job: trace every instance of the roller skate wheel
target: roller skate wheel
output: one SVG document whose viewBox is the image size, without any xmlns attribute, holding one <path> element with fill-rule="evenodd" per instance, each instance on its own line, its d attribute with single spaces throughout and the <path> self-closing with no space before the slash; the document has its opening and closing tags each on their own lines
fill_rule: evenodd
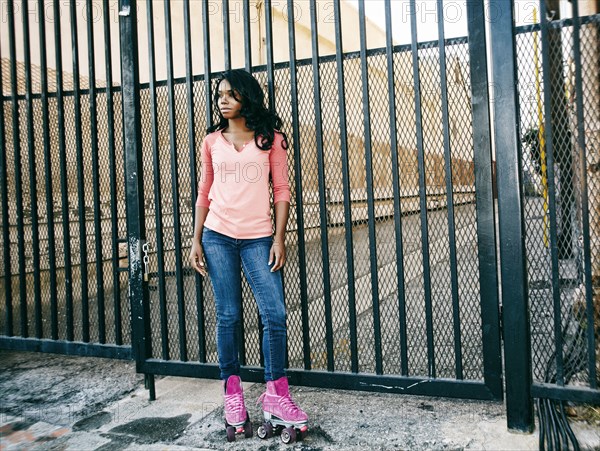
<svg viewBox="0 0 600 451">
<path fill-rule="evenodd" d="M 284 444 L 288 444 L 293 443 L 296 439 L 296 432 L 294 428 L 292 427 L 288 427 L 284 429 L 283 430 L 281 434 L 281 439 Z"/>
<path fill-rule="evenodd" d="M 253 435 L 253 429 L 252 424 L 249 420 L 245 423 L 244 428 L 244 434 L 245 438 L 251 438 Z"/>
<path fill-rule="evenodd" d="M 227 441 L 230 442 L 234 442 L 236 438 L 235 439 L 236 429 L 232 426 L 228 426 L 226 429 L 227 437 Z"/>
<path fill-rule="evenodd" d="M 269 423 L 263 423 L 259 428 L 257 432 L 258 437 L 262 439 L 264 439 L 269 438 L 273 436 L 273 426 Z"/>
</svg>

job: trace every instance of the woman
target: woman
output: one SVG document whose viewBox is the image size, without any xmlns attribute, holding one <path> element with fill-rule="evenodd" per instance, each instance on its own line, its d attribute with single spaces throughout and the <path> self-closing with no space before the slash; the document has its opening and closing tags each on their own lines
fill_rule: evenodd
<svg viewBox="0 0 600 451">
<path fill-rule="evenodd" d="M 264 107 L 264 95 L 258 82 L 253 76 L 242 70 L 227 71 L 217 84 L 214 100 L 220 114 L 220 121 L 209 129 L 202 146 L 202 172 L 196 205 L 194 234 L 190 256 L 191 266 L 203 276 L 209 275 L 213 286 L 217 317 L 217 345 L 220 373 L 224 388 L 225 412 L 228 440 L 235 440 L 235 433 L 245 431 L 247 437 L 252 436 L 252 428 L 244 403 L 242 384 L 239 375 L 239 328 L 242 298 L 241 273 L 243 269 L 256 300 L 264 328 L 263 345 L 266 391 L 260 398 L 266 422 L 258 435 L 270 435 L 273 426 L 284 425 L 293 438 L 295 434 L 294 427 L 306 433 L 308 417 L 291 399 L 284 370 L 286 343 L 286 316 L 280 268 L 285 264 L 285 234 L 289 211 L 290 192 L 286 154 L 287 145 L 286 136 L 277 130 L 281 128 L 282 119 Z M 273 236 L 269 184 L 270 179 L 272 183 L 275 218 L 275 233 Z"/>
</svg>

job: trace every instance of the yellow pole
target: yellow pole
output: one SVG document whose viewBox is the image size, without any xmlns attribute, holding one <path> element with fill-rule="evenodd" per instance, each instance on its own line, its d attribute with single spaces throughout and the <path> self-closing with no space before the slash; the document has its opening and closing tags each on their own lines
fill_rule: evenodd
<svg viewBox="0 0 600 451">
<path fill-rule="evenodd" d="M 543 191 L 543 208 L 544 212 L 543 221 L 543 237 L 545 246 L 548 247 L 549 243 L 548 235 L 549 225 L 548 208 L 548 188 L 545 143 L 545 132 L 543 112 L 541 97 L 541 89 L 539 65 L 538 50 L 538 32 L 534 32 L 534 57 L 536 88 L 536 93 L 538 120 L 538 138 L 540 149 L 541 180 Z M 533 15 L 534 23 L 537 23 L 537 9 L 534 7 Z"/>
</svg>

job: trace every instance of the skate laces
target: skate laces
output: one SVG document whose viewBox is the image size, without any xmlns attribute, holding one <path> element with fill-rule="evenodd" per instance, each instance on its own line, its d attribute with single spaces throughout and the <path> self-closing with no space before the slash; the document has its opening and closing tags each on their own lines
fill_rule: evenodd
<svg viewBox="0 0 600 451">
<path fill-rule="evenodd" d="M 299 413 L 303 411 L 296 405 L 292 399 L 290 394 L 288 393 L 280 398 L 280 403 L 283 409 L 291 413 Z"/>
<path fill-rule="evenodd" d="M 302 412 L 301 410 L 294 402 L 291 398 L 291 396 L 288 392 L 288 394 L 281 396 L 274 395 L 277 399 L 274 404 L 279 404 L 284 411 L 296 413 L 297 412 Z M 267 392 L 260 395 L 256 403 L 257 404 L 261 403 L 264 407 L 264 400 L 267 395 Z"/>
<path fill-rule="evenodd" d="M 227 395 L 224 396 L 225 400 L 225 409 L 228 413 L 237 415 L 243 412 L 244 406 L 243 396 L 242 393 L 235 393 L 237 394 Z"/>
</svg>

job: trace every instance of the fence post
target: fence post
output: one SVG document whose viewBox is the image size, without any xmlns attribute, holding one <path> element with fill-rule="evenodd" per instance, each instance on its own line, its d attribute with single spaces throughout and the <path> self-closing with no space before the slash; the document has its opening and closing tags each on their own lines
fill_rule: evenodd
<svg viewBox="0 0 600 451">
<path fill-rule="evenodd" d="M 151 342 L 147 332 L 149 328 L 149 316 L 147 312 L 147 286 L 143 279 L 143 268 L 142 249 L 146 236 L 144 216 L 142 163 L 141 154 L 141 130 L 139 86 L 136 0 L 120 0 L 119 17 L 121 52 L 121 66 L 125 167 L 125 178 L 127 221 L 127 238 L 129 262 L 129 288 L 128 295 L 131 308 L 131 338 L 133 354 L 136 360 L 136 368 L 139 373 L 144 361 L 151 356 Z"/>
<path fill-rule="evenodd" d="M 513 0 L 491 0 L 489 6 L 492 51 L 494 100 L 494 132 L 497 168 L 500 255 L 502 291 L 507 418 L 507 428 L 530 433 L 534 425 L 533 406 L 531 395 L 532 374 L 525 247 L 525 234 L 522 189 L 520 124 L 517 85 L 517 75 L 513 12 Z"/>
<path fill-rule="evenodd" d="M 468 4 L 468 22 L 469 64 L 471 80 L 475 176 L 478 241 L 478 254 L 480 269 L 480 282 L 483 342 L 484 380 L 496 399 L 503 399 L 501 345 L 499 311 L 496 238 L 495 229 L 495 215 L 492 173 L 492 155 L 490 110 L 485 28 L 486 28 L 484 0 L 470 0 Z"/>
</svg>

